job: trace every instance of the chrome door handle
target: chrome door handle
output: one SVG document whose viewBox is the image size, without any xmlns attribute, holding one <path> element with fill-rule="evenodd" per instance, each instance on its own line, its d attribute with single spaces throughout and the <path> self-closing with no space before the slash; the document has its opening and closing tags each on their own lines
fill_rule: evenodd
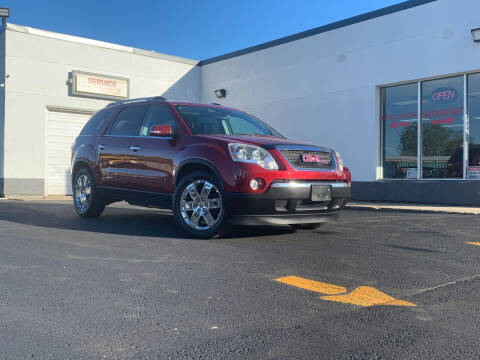
<svg viewBox="0 0 480 360">
<path fill-rule="evenodd" d="M 105 145 L 101 144 L 96 147 L 100 150 L 104 150 L 105 149 Z"/>
<path fill-rule="evenodd" d="M 139 146 L 138 146 L 131 146 L 130 149 L 131 150 L 135 152 L 136 152 L 141 149 L 140 148 Z"/>
</svg>

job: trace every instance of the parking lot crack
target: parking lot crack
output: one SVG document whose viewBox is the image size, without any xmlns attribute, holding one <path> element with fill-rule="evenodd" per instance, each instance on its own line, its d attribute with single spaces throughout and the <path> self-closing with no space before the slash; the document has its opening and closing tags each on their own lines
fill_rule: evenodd
<svg viewBox="0 0 480 360">
<path fill-rule="evenodd" d="M 475 280 L 480 278 L 480 274 L 476 274 L 468 277 L 463 278 L 453 281 L 438 285 L 433 287 L 422 289 L 413 294 L 412 294 L 408 296 L 412 296 L 421 295 L 430 292 L 443 288 L 447 287 L 452 286 L 470 281 Z"/>
</svg>

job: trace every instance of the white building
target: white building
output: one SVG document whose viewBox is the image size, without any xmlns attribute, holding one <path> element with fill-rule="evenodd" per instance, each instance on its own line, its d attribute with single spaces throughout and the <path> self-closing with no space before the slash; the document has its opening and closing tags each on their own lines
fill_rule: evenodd
<svg viewBox="0 0 480 360">
<path fill-rule="evenodd" d="M 113 44 L 8 24 L 2 33 L 0 49 L 1 115 L 0 166 L 1 192 L 5 194 L 64 194 L 68 192 L 70 144 L 89 115 L 115 98 L 161 95 L 167 98 L 206 102 L 217 102 L 248 111 L 269 123 L 286 136 L 333 147 L 342 154 L 353 175 L 352 195 L 354 199 L 409 201 L 480 205 L 480 44 L 474 42 L 472 30 L 480 27 L 480 0 L 412 0 L 393 6 L 232 53 L 199 62 Z M 218 100 L 213 92 L 217 89 L 226 89 L 226 97 Z M 97 82 L 89 88 L 88 81 Z"/>
</svg>

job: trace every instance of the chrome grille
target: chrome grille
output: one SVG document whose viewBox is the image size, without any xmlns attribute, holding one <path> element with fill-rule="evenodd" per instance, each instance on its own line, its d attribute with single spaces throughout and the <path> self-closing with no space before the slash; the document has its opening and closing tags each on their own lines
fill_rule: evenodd
<svg viewBox="0 0 480 360">
<path fill-rule="evenodd" d="M 282 154 L 292 167 L 299 169 L 327 170 L 333 170 L 335 167 L 334 162 L 333 153 L 328 151 L 319 151 L 299 150 L 284 149 L 280 150 Z M 311 155 L 320 159 L 320 162 L 310 162 L 304 161 L 304 155 L 309 156 Z"/>
</svg>

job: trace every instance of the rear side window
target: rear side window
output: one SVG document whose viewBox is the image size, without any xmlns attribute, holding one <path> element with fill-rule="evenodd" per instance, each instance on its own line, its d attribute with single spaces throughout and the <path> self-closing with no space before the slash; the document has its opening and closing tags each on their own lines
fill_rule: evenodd
<svg viewBox="0 0 480 360">
<path fill-rule="evenodd" d="M 148 133 L 152 126 L 159 125 L 170 125 L 173 131 L 175 132 L 175 121 L 171 115 L 170 111 L 166 107 L 157 105 L 150 105 L 146 113 L 144 120 L 140 129 L 140 136 L 148 136 Z"/>
<path fill-rule="evenodd" d="M 98 133 L 98 132 L 102 127 L 108 119 L 112 113 L 112 109 L 110 109 L 106 108 L 99 111 L 94 114 L 86 124 L 82 130 L 80 134 L 81 135 L 94 135 Z"/>
<path fill-rule="evenodd" d="M 130 106 L 122 110 L 118 115 L 110 131 L 110 135 L 125 136 L 138 136 L 139 130 L 145 113 L 147 108 L 146 106 Z"/>
</svg>

